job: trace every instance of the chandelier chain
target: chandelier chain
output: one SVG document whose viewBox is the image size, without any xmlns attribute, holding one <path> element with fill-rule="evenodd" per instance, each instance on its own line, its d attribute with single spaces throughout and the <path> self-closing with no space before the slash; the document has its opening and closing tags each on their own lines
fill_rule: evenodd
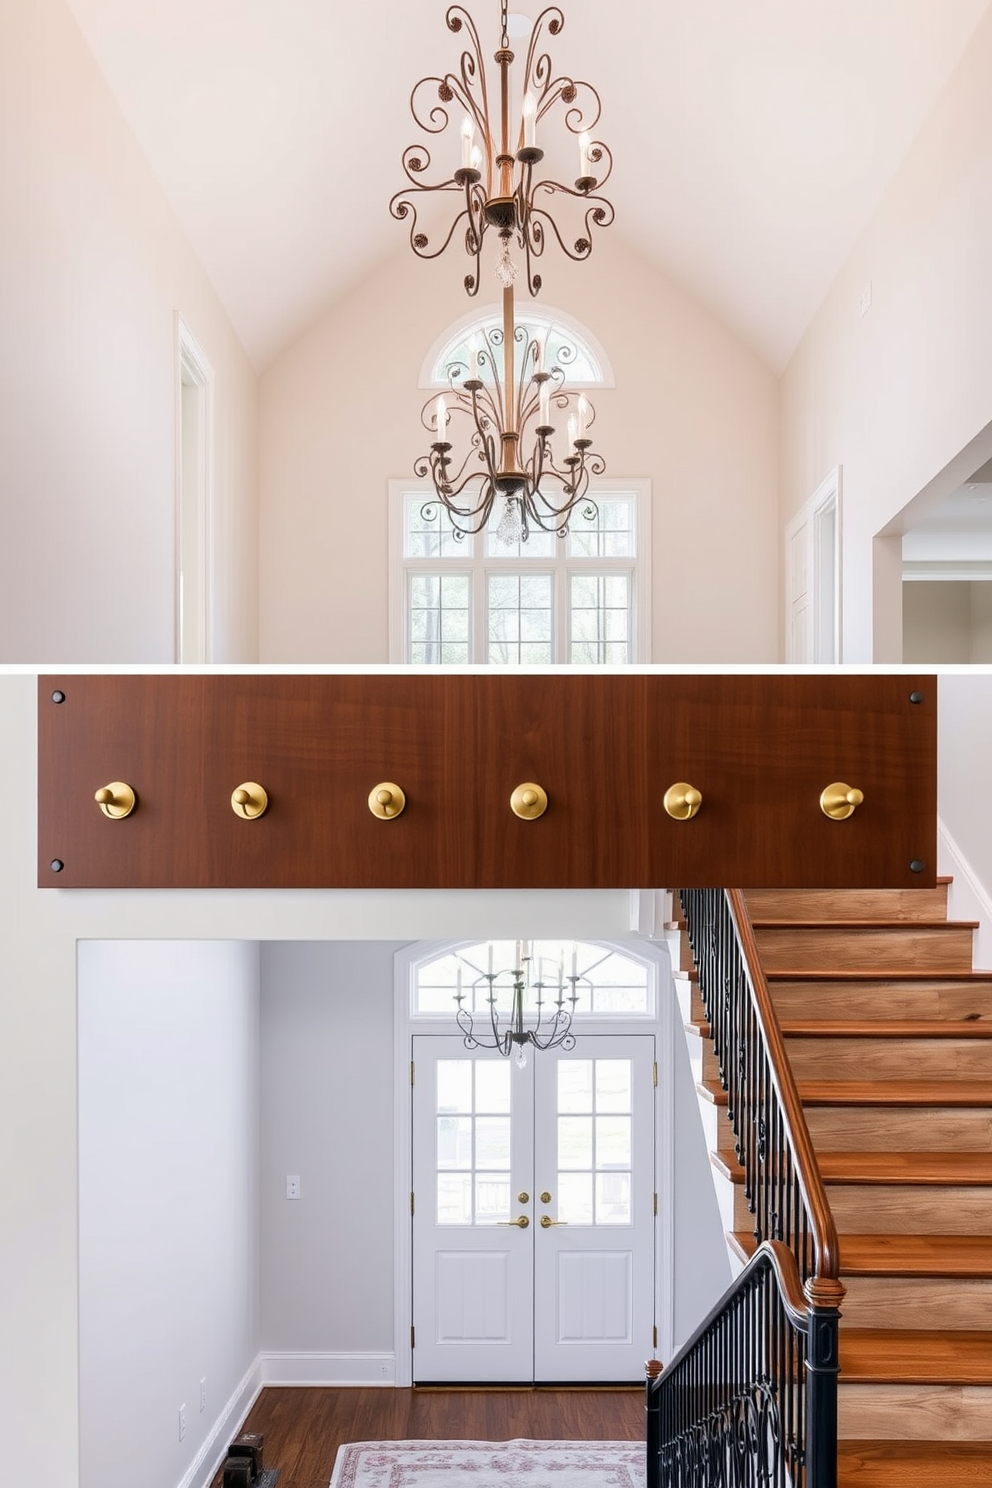
<svg viewBox="0 0 992 1488">
<path fill-rule="evenodd" d="M 501 0 L 501 50 L 509 50 L 508 23 L 508 0 Z"/>
</svg>

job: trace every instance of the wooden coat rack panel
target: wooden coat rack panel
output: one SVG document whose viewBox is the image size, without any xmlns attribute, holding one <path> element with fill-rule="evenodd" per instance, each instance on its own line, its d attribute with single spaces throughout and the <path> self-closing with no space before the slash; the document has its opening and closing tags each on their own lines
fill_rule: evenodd
<svg viewBox="0 0 992 1488">
<path fill-rule="evenodd" d="M 936 680 L 929 676 L 593 676 L 557 675 L 74 676 L 39 679 L 39 884 L 45 887 L 610 888 L 666 886 L 925 886 L 934 884 L 936 860 Z M 864 801 L 846 821 L 829 820 L 820 809 L 820 793 L 836 781 L 863 791 Z M 93 794 L 111 782 L 127 782 L 136 794 L 136 808 L 123 820 L 107 818 Z M 512 790 L 533 781 L 547 792 L 549 807 L 538 820 L 521 820 L 509 809 Z M 664 792 L 677 781 L 699 790 L 703 803 L 693 820 L 675 820 L 663 809 Z M 397 783 L 406 794 L 406 809 L 391 821 L 375 818 L 368 795 L 381 782 Z M 232 790 L 255 781 L 269 794 L 265 815 L 245 821 L 231 809 Z"/>
</svg>

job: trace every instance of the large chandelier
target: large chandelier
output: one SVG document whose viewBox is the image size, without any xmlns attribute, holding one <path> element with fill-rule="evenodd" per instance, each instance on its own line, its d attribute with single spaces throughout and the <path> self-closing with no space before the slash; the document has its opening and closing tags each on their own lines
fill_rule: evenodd
<svg viewBox="0 0 992 1488">
<path fill-rule="evenodd" d="M 586 516 L 595 517 L 595 503 L 587 499 L 590 476 L 605 473 L 605 459 L 593 451 L 590 430 L 596 415 L 586 396 L 565 390 L 566 371 L 558 363 L 546 368 L 544 341 L 514 320 L 513 288 L 504 290 L 503 323 L 471 346 L 468 363 L 457 361 L 447 367 L 450 391 L 426 401 L 421 416 L 423 425 L 433 436 L 429 452 L 415 462 L 415 474 L 432 480 L 435 495 L 448 511 L 456 536 L 477 532 L 487 525 L 498 502 L 497 536 L 508 545 L 526 540 L 532 527 L 565 535 L 574 508 L 583 501 Z"/>
<path fill-rule="evenodd" d="M 540 1050 L 560 1047 L 568 1051 L 576 1045 L 571 1026 L 578 998 L 577 985 L 576 951 L 573 946 L 571 974 L 565 978 L 563 958 L 559 960 L 556 978 L 544 982 L 539 964 L 536 980 L 532 974 L 533 942 L 516 941 L 513 970 L 494 971 L 492 943 L 489 947 L 488 970 L 475 978 L 475 985 L 482 981 L 488 983 L 484 998 L 488 1012 L 488 1027 L 478 1032 L 470 1009 L 466 1009 L 461 965 L 457 971 L 456 1020 L 467 1049 L 491 1049 L 506 1057 L 513 1053 L 516 1066 L 522 1070 L 526 1065 L 528 1045 Z M 512 990 L 510 1011 L 507 1019 L 498 1009 L 498 983 L 509 977 Z M 533 995 L 534 1012 L 524 1014 L 524 995 L 529 989 Z M 565 992 L 566 980 L 571 984 L 570 994 Z"/>
<path fill-rule="evenodd" d="M 410 221 L 410 243 L 415 253 L 426 260 L 441 256 L 463 224 L 465 249 L 475 266 L 463 281 L 470 296 L 479 292 L 481 250 L 488 230 L 494 229 L 500 244 L 496 273 L 503 287 L 513 284 L 517 271 L 510 252 L 514 242 L 524 255 L 528 291 L 536 295 L 543 281 L 534 266 L 551 234 L 570 259 L 583 260 L 592 252 L 592 228 L 609 226 L 615 218 L 612 204 L 600 193 L 612 170 L 612 157 L 604 142 L 592 138 L 602 108 L 597 90 L 582 80 L 556 76 L 543 37 L 559 35 L 564 26 L 564 13 L 555 5 L 542 10 L 531 32 L 521 86 L 511 101 L 511 68 L 515 56 L 509 45 L 507 3 L 501 0 L 501 37 L 494 56 L 499 83 L 490 91 L 485 58 L 476 25 L 463 5 L 450 5 L 445 17 L 450 32 L 468 33 L 457 71 L 421 79 L 412 91 L 410 105 L 415 123 L 426 135 L 441 136 L 456 119 L 460 146 L 439 154 L 437 179 L 426 179 L 435 166 L 429 146 L 415 143 L 404 150 L 401 160 L 408 184 L 391 199 L 390 210 L 396 219 Z M 554 110 L 577 151 L 577 173 L 571 185 L 536 172 L 544 156 Z M 459 207 L 437 246 L 418 218 L 417 201 L 454 192 Z M 578 224 L 567 235 L 554 219 L 552 204 L 578 213 Z"/>
</svg>

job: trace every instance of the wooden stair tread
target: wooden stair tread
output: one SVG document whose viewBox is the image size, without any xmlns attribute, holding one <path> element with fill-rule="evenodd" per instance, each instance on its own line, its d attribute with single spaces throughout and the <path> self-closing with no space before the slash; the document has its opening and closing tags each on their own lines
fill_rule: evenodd
<svg viewBox="0 0 992 1488">
<path fill-rule="evenodd" d="M 929 984 L 952 983 L 956 985 L 963 983 L 986 984 L 992 991 L 992 972 L 979 970 L 957 970 L 937 971 L 917 968 L 884 970 L 870 969 L 839 969 L 831 971 L 821 971 L 802 968 L 794 970 L 771 969 L 764 972 L 767 982 L 786 981 L 808 982 L 812 984 L 835 981 L 845 983 L 925 982 Z"/>
<path fill-rule="evenodd" d="M 876 1185 L 888 1184 L 907 1185 L 936 1185 L 970 1187 L 992 1186 L 992 1152 L 935 1152 L 908 1153 L 883 1151 L 879 1152 L 830 1152 L 817 1154 L 820 1170 L 825 1183 Z M 710 1152 L 710 1163 L 736 1184 L 744 1183 L 744 1167 L 728 1154 Z"/>
<path fill-rule="evenodd" d="M 921 1153 L 879 1152 L 831 1152 L 818 1154 L 820 1169 L 825 1181 L 856 1183 L 940 1184 L 958 1186 L 977 1186 L 992 1185 L 992 1153 L 946 1152 L 934 1151 Z"/>
<path fill-rule="evenodd" d="M 936 919 L 928 920 L 890 920 L 878 919 L 842 920 L 838 919 L 816 920 L 797 920 L 760 918 L 750 921 L 754 930 L 772 929 L 807 930 L 832 929 L 863 930 L 868 929 L 891 930 L 904 930 L 910 935 L 926 930 L 948 931 L 979 928 L 980 922 L 972 921 Z"/>
<path fill-rule="evenodd" d="M 895 1039 L 970 1039 L 992 1039 L 992 1020 L 969 1019 L 964 1021 L 890 1019 L 873 1021 L 799 1020 L 791 1018 L 780 1022 L 781 1031 L 787 1036 L 800 1037 Z"/>
<path fill-rule="evenodd" d="M 728 1095 L 719 1082 L 720 1081 L 701 1081 L 696 1083 L 697 1093 L 711 1104 L 724 1106 L 728 1105 Z"/>
<path fill-rule="evenodd" d="M 837 1445 L 838 1488 L 933 1488 L 936 1483 L 942 1488 L 988 1488 L 992 1483 L 992 1441 L 897 1441 L 841 1440 Z"/>
<path fill-rule="evenodd" d="M 840 1238 L 841 1275 L 921 1276 L 934 1277 L 992 1277 L 992 1240 L 986 1236 L 874 1234 L 844 1234 Z"/>
<path fill-rule="evenodd" d="M 992 1331 L 933 1331 L 902 1329 L 848 1329 L 841 1325 L 839 1355 L 842 1384 L 887 1382 L 903 1384 L 992 1386 Z"/>
<path fill-rule="evenodd" d="M 985 1108 L 992 1107 L 992 1081 L 925 1081 L 877 1080 L 873 1081 L 799 1081 L 798 1088 L 802 1104 L 812 1106 L 835 1106 L 850 1105 L 865 1106 Z"/>
</svg>

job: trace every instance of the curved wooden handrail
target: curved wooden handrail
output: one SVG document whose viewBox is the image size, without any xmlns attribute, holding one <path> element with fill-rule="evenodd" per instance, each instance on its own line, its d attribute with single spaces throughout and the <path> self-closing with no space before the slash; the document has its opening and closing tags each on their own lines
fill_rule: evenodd
<svg viewBox="0 0 992 1488">
<path fill-rule="evenodd" d="M 778 1019 L 764 973 L 744 894 L 741 889 L 726 889 L 726 893 L 741 952 L 747 969 L 749 987 L 766 1042 L 771 1076 L 782 1112 L 787 1139 L 792 1150 L 796 1176 L 809 1218 L 815 1258 L 815 1271 L 806 1284 L 807 1299 L 814 1304 L 837 1306 L 846 1291 L 839 1279 L 839 1249 L 836 1229 Z M 765 1242 L 782 1249 L 778 1242 Z"/>
</svg>

